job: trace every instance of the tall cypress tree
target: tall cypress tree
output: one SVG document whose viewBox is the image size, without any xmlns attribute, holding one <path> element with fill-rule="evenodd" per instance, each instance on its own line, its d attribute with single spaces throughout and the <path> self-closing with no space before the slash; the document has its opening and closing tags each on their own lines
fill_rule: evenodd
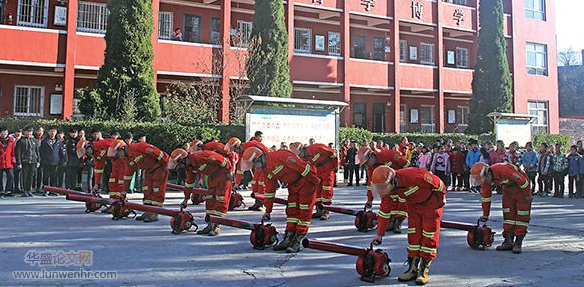
<svg viewBox="0 0 584 287">
<path fill-rule="evenodd" d="M 249 79 L 250 87 L 250 94 L 266 96 L 287 97 L 291 97 L 292 87 L 290 81 L 290 72 L 288 64 L 288 36 L 284 19 L 284 9 L 283 2 L 279 0 L 255 0 L 255 13 L 252 32 L 251 36 L 252 40 L 249 49 L 249 56 L 247 62 L 247 75 Z"/>
<path fill-rule="evenodd" d="M 478 134 L 492 131 L 492 125 L 487 117 L 490 112 L 512 112 L 512 82 L 510 74 L 506 51 L 506 41 L 504 33 L 504 23 L 503 0 L 490 0 L 488 1 L 481 1 L 479 9 L 480 17 L 480 25 L 477 61 L 472 85 L 473 91 L 473 97 L 470 104 L 470 112 L 469 125 L 466 131 L 469 133 Z"/>
<path fill-rule="evenodd" d="M 155 120 L 161 117 L 160 100 L 155 87 L 153 64 L 153 51 L 152 42 L 153 25 L 152 4 L 151 0 L 110 0 L 107 5 L 110 12 L 107 31 L 105 36 L 106 46 L 104 63 L 99 72 L 97 83 L 97 94 L 102 100 L 104 114 L 95 116 L 101 117 L 128 120 Z"/>
</svg>

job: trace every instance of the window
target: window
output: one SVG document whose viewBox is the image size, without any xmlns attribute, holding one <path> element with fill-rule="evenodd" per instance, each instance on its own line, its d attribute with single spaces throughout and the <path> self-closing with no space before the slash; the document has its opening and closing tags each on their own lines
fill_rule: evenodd
<svg viewBox="0 0 584 287">
<path fill-rule="evenodd" d="M 465 106 L 461 106 L 457 108 L 457 116 L 456 114 L 457 121 L 456 121 L 459 126 L 464 126 L 468 125 L 468 119 L 470 111 L 469 112 L 469 107 Z"/>
<path fill-rule="evenodd" d="M 367 128 L 366 119 L 366 104 L 364 103 L 354 103 L 353 106 L 353 125 L 356 127 Z"/>
<path fill-rule="evenodd" d="M 537 75 L 543 75 L 548 76 L 547 65 L 547 45 L 541 44 L 531 43 L 527 43 L 526 47 L 527 63 L 527 70 L 528 74 Z"/>
<path fill-rule="evenodd" d="M 341 55 L 341 37 L 339 32 L 328 32 L 328 53 L 331 55 Z"/>
<path fill-rule="evenodd" d="M 366 37 L 362 35 L 356 35 L 354 36 L 353 37 L 353 57 L 356 58 L 364 59 L 368 59 L 366 49 Z"/>
<path fill-rule="evenodd" d="M 421 43 L 420 46 L 420 63 L 425 64 L 434 65 L 434 44 L 425 43 Z"/>
<path fill-rule="evenodd" d="M 173 30 L 173 13 L 171 12 L 159 12 L 159 26 L 158 35 L 159 39 L 170 39 L 172 38 Z"/>
<path fill-rule="evenodd" d="M 210 18 L 210 37 L 211 43 L 216 44 L 220 44 L 221 42 L 221 25 L 220 18 L 217 18 L 214 17 Z"/>
<path fill-rule="evenodd" d="M 525 0 L 525 17 L 541 20 L 545 20 L 545 0 Z"/>
<path fill-rule="evenodd" d="M 528 105 L 529 114 L 537 116 L 537 118 L 532 124 L 532 134 L 544 133 L 548 133 L 548 103 L 546 102 L 534 101 L 530 101 Z"/>
<path fill-rule="evenodd" d="M 379 37 L 374 37 L 373 40 L 373 60 L 385 61 L 385 46 L 384 39 Z"/>
<path fill-rule="evenodd" d="M 105 34 L 107 29 L 107 24 L 109 13 L 106 4 L 90 2 L 78 2 L 77 27 L 77 31 L 84 32 L 94 33 Z"/>
<path fill-rule="evenodd" d="M 19 116 L 36 116 L 41 117 L 43 110 L 43 101 L 44 87 L 30 86 L 15 86 L 14 115 Z"/>
<path fill-rule="evenodd" d="M 456 50 L 456 63 L 457 67 L 462 68 L 469 68 L 469 49 L 465 48 L 461 48 L 457 47 Z"/>
<path fill-rule="evenodd" d="M 237 32 L 237 41 L 236 46 L 241 47 L 246 47 L 248 46 L 250 42 L 253 25 L 253 23 L 251 22 L 246 21 L 238 20 L 237 25 L 238 25 Z"/>
<path fill-rule="evenodd" d="M 401 63 L 405 63 L 407 60 L 408 49 L 407 40 L 400 40 L 400 61 Z"/>
<path fill-rule="evenodd" d="M 405 104 L 401 104 L 400 107 L 400 132 L 405 133 L 403 132 L 407 132 L 407 126 L 406 122 L 407 114 L 407 109 Z"/>
<path fill-rule="evenodd" d="M 5 5 L 5 1 L 4 3 L 5 0 L 0 0 L 0 19 L 5 19 L 4 17 L 4 13 L 5 7 L 4 9 Z"/>
<path fill-rule="evenodd" d="M 311 31 L 310 29 L 302 28 L 295 28 L 295 35 L 294 33 L 295 41 L 295 52 L 304 53 L 310 53 L 311 51 Z"/>
<path fill-rule="evenodd" d="M 373 106 L 373 132 L 384 133 L 385 131 L 385 123 L 386 119 L 385 114 L 385 110 L 386 104 L 384 103 L 374 103 Z"/>
<path fill-rule="evenodd" d="M 468 0 L 448 0 L 449 3 L 461 5 L 466 5 L 468 4 Z"/>
<path fill-rule="evenodd" d="M 48 0 L 19 0 L 18 5 L 18 14 L 17 21 L 18 25 L 22 26 L 37 27 L 44 28 L 47 26 L 48 10 Z"/>
<path fill-rule="evenodd" d="M 184 16 L 185 21 L 184 22 L 184 40 L 190 42 L 201 42 L 201 16 L 193 15 L 188 15 L 188 14 Z"/>
<path fill-rule="evenodd" d="M 435 130 L 434 109 L 434 106 L 421 106 L 420 109 L 421 132 L 426 133 L 433 133 Z"/>
</svg>

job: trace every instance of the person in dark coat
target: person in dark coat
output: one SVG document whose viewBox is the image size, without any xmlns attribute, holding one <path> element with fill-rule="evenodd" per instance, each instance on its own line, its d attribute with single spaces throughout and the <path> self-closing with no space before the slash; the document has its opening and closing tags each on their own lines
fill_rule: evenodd
<svg viewBox="0 0 584 287">
<path fill-rule="evenodd" d="M 46 186 L 60 187 L 58 181 L 58 168 L 62 161 L 64 161 L 64 154 L 65 152 L 63 144 L 56 136 L 58 131 L 54 128 L 50 128 L 47 133 L 47 137 L 41 141 L 40 150 L 40 164 L 42 168 L 43 172 L 43 185 Z M 50 192 L 52 193 L 45 193 L 44 196 L 48 195 L 57 196 L 57 194 Z"/>
<path fill-rule="evenodd" d="M 65 168 L 66 166 L 65 175 L 65 184 L 67 189 L 73 189 L 80 190 L 82 184 L 77 180 L 78 173 L 82 166 L 82 160 L 77 156 L 76 147 L 79 140 L 77 130 L 71 129 L 65 142 L 65 155 L 66 161 Z"/>
<path fill-rule="evenodd" d="M 23 192 L 22 197 L 32 197 L 33 180 L 34 180 L 37 170 L 40 165 L 40 141 L 33 136 L 32 129 L 33 128 L 29 127 L 24 130 L 24 135 L 18 142 L 16 146 L 16 165 L 21 169 L 23 182 L 22 185 Z"/>
</svg>

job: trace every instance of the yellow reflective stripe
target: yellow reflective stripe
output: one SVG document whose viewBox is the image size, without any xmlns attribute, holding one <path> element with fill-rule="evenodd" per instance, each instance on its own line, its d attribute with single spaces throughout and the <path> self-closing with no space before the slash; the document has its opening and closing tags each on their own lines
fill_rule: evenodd
<svg viewBox="0 0 584 287">
<path fill-rule="evenodd" d="M 389 219 L 391 217 L 391 213 L 387 213 L 380 211 L 378 212 L 378 216 L 384 218 Z"/>
<path fill-rule="evenodd" d="M 252 185 L 257 183 L 257 182 L 253 180 L 249 182 L 251 183 L 249 184 L 253 184 Z"/>
<path fill-rule="evenodd" d="M 391 198 L 394 200 L 398 200 L 399 199 L 399 195 L 395 194 L 391 194 L 390 197 Z"/>
<path fill-rule="evenodd" d="M 418 190 L 419 188 L 419 186 L 415 186 L 405 191 L 404 194 L 406 196 L 408 196 L 412 194 Z"/>
<path fill-rule="evenodd" d="M 94 172 L 95 173 L 100 174 L 101 172 L 102 174 L 104 170 L 102 169 L 95 169 Z"/>
<path fill-rule="evenodd" d="M 124 182 L 124 180 L 118 180 L 117 183 L 119 184 L 123 184 Z"/>
<path fill-rule="evenodd" d="M 198 169 L 199 171 L 203 171 L 207 166 L 207 164 L 202 164 Z"/>
<path fill-rule="evenodd" d="M 323 199 L 322 197 L 318 199 L 322 202 L 332 202 L 332 199 L 324 198 Z"/>
<path fill-rule="evenodd" d="M 406 164 L 405 163 L 404 168 L 408 168 L 411 164 L 412 163 L 408 160 Z"/>
<path fill-rule="evenodd" d="M 332 187 L 330 186 L 322 186 L 322 189 L 325 190 L 332 190 Z"/>
<path fill-rule="evenodd" d="M 291 208 L 293 207 L 297 207 L 297 204 L 295 203 L 288 203 L 288 205 L 287 206 Z"/>
<path fill-rule="evenodd" d="M 309 209 L 309 205 L 300 204 L 299 207 L 301 209 L 305 210 Z"/>
<path fill-rule="evenodd" d="M 275 193 L 266 193 L 264 194 L 265 198 L 273 198 L 275 197 Z"/>
<path fill-rule="evenodd" d="M 220 217 L 225 217 L 226 215 L 226 213 L 222 213 L 218 211 L 215 210 L 211 210 L 210 213 Z"/>
<path fill-rule="evenodd" d="M 393 211 L 393 214 L 397 215 L 401 215 L 407 217 L 408 215 L 406 211 Z"/>
<path fill-rule="evenodd" d="M 244 174 L 244 171 L 240 170 L 237 170 L 236 173 L 242 175 Z"/>
<path fill-rule="evenodd" d="M 506 213 L 510 212 L 510 208 L 502 208 L 502 212 Z"/>
<path fill-rule="evenodd" d="M 301 221 L 299 220 L 297 224 L 303 226 L 310 226 L 310 221 Z"/>
<path fill-rule="evenodd" d="M 227 159 L 224 159 L 222 163 L 221 162 L 221 167 L 225 167 L 227 164 Z"/>
<path fill-rule="evenodd" d="M 421 246 L 420 251 L 423 252 L 431 254 L 436 253 L 437 249 L 435 248 L 422 247 Z"/>
<path fill-rule="evenodd" d="M 529 226 L 529 223 L 527 222 L 519 221 L 515 221 L 515 225 L 516 225 L 527 226 L 525 227 Z"/>
<path fill-rule="evenodd" d="M 435 234 L 435 232 L 430 232 L 422 231 L 422 235 L 425 237 L 429 238 L 433 238 Z"/>
<path fill-rule="evenodd" d="M 159 188 L 158 187 L 154 187 L 153 190 L 154 192 L 158 192 L 159 190 Z"/>
<path fill-rule="evenodd" d="M 301 173 L 301 176 L 304 177 L 310 172 L 310 168 L 311 166 L 307 164 L 304 171 Z"/>
<path fill-rule="evenodd" d="M 528 187 L 529 186 L 529 182 L 527 179 L 526 182 L 522 185 L 519 187 L 523 189 Z"/>
<path fill-rule="evenodd" d="M 492 197 L 483 197 L 482 200 L 482 202 L 491 202 L 492 201 Z"/>
<path fill-rule="evenodd" d="M 282 169 L 283 171 L 284 165 L 280 165 L 276 167 L 275 167 L 271 173 L 275 175 L 279 173 Z"/>
<path fill-rule="evenodd" d="M 158 161 L 162 160 L 162 159 L 164 156 L 164 152 L 161 151 L 157 159 Z"/>
<path fill-rule="evenodd" d="M 515 224 L 516 222 L 512 220 L 504 220 L 504 224 L 516 225 Z"/>
<path fill-rule="evenodd" d="M 390 162 L 386 163 L 386 166 L 391 167 L 391 165 L 394 163 L 392 161 L 388 161 Z"/>
<path fill-rule="evenodd" d="M 121 192 L 110 192 L 109 195 L 111 196 L 114 195 L 112 196 L 118 195 L 118 196 L 122 194 Z"/>
<path fill-rule="evenodd" d="M 518 210 L 517 213 L 519 215 L 526 216 L 530 214 L 530 211 L 522 211 Z"/>
<path fill-rule="evenodd" d="M 265 182 L 261 181 L 258 181 L 258 185 L 263 186 L 265 186 Z"/>
<path fill-rule="evenodd" d="M 313 156 L 312 161 L 314 162 L 320 157 L 320 153 L 317 153 L 317 154 Z"/>
<path fill-rule="evenodd" d="M 502 181 L 501 180 L 501 184 L 505 184 L 509 183 L 509 180 L 507 179 Z"/>
<path fill-rule="evenodd" d="M 124 180 L 131 180 L 133 177 L 134 176 L 124 176 Z"/>
<path fill-rule="evenodd" d="M 434 191 L 440 191 L 444 188 L 444 184 L 440 179 L 440 184 L 438 188 L 434 189 Z"/>
<path fill-rule="evenodd" d="M 111 178 L 107 181 L 110 183 L 115 183 L 116 181 L 116 179 L 115 178 Z"/>
<path fill-rule="evenodd" d="M 106 150 L 102 150 L 99 155 L 99 158 L 103 157 L 106 153 Z"/>
<path fill-rule="evenodd" d="M 195 187 L 195 183 L 185 183 L 185 187 L 187 188 L 191 188 Z"/>
<path fill-rule="evenodd" d="M 286 222 L 289 223 L 299 223 L 299 220 L 295 218 L 287 218 Z"/>
<path fill-rule="evenodd" d="M 407 232 L 408 234 L 412 234 L 416 232 L 416 228 L 408 228 Z"/>
<path fill-rule="evenodd" d="M 207 200 L 208 199 L 212 199 L 213 197 L 213 195 L 205 195 L 204 194 L 203 199 Z"/>
<path fill-rule="evenodd" d="M 143 204 L 150 204 L 153 202 L 150 200 L 143 200 Z"/>
<path fill-rule="evenodd" d="M 217 201 L 225 201 L 225 196 L 217 196 L 215 197 Z"/>
<path fill-rule="evenodd" d="M 142 155 L 135 157 L 133 161 L 133 162 L 137 164 L 143 157 Z"/>
<path fill-rule="evenodd" d="M 266 176 L 268 179 L 272 179 L 273 175 L 271 173 Z"/>
<path fill-rule="evenodd" d="M 409 245 L 408 243 L 407 249 L 411 251 L 419 251 L 420 249 L 420 245 Z"/>
</svg>

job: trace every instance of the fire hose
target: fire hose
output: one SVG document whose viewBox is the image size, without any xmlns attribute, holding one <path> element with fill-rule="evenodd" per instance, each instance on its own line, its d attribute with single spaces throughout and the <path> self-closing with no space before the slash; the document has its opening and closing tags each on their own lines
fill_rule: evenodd
<svg viewBox="0 0 584 287">
<path fill-rule="evenodd" d="M 271 246 L 278 243 L 277 232 L 276 228 L 270 224 L 264 224 L 264 222 L 259 223 L 255 223 L 246 221 L 231 219 L 209 215 L 207 215 L 205 219 L 207 223 L 211 223 L 234 227 L 242 229 L 251 230 L 250 241 L 254 249 L 263 250 L 267 246 Z"/>
<path fill-rule="evenodd" d="M 52 192 L 68 196 L 69 195 L 75 195 L 87 197 L 101 198 L 101 196 L 97 193 L 86 193 L 62 188 L 47 186 L 43 186 L 43 190 L 47 192 Z M 93 212 L 99 210 L 103 205 L 104 204 L 86 202 L 86 208 L 85 212 L 88 213 Z"/>
<path fill-rule="evenodd" d="M 441 221 L 441 227 L 446 228 L 460 230 L 468 231 L 467 236 L 467 242 L 470 247 L 474 249 L 480 250 L 484 250 L 486 247 L 490 247 L 494 241 L 494 236 L 495 234 L 490 227 L 485 224 L 484 223 L 482 227 L 479 220 L 476 225 L 447 221 Z"/>
<path fill-rule="evenodd" d="M 377 214 L 370 210 L 364 209 L 359 211 L 342 207 L 330 206 L 325 205 L 322 209 L 332 212 L 355 216 L 354 224 L 358 231 L 365 232 L 376 228 L 377 224 Z M 274 198 L 274 203 L 285 205 L 287 205 L 287 200 L 280 198 Z M 251 197 L 260 200 L 265 200 L 265 196 L 263 195 L 256 194 Z"/>
<path fill-rule="evenodd" d="M 179 234 L 184 231 L 189 231 L 193 226 L 195 227 L 194 231 L 198 230 L 198 225 L 194 222 L 194 218 L 192 214 L 188 212 L 181 209 L 177 210 L 165 209 L 165 208 L 131 202 L 123 202 L 123 207 L 128 209 L 154 213 L 171 217 L 170 224 L 173 234 Z"/>
<path fill-rule="evenodd" d="M 371 283 L 375 282 L 376 277 L 388 277 L 392 268 L 388 265 L 391 261 L 387 253 L 380 249 L 374 250 L 372 243 L 369 248 L 362 248 L 339 244 L 305 238 L 302 242 L 303 247 L 308 248 L 337 253 L 356 256 L 358 257 L 356 264 L 356 270 L 361 277 L 360 280 Z"/>
<path fill-rule="evenodd" d="M 72 193 L 67 195 L 66 198 L 68 200 L 81 202 L 85 202 L 87 206 L 100 206 L 98 207 L 106 206 L 110 206 L 110 210 L 112 215 L 112 219 L 115 220 L 121 219 L 127 217 L 133 213 L 135 217 L 135 212 L 132 210 L 124 207 L 122 201 L 118 199 L 109 199 L 83 194 L 81 195 Z"/>
<path fill-rule="evenodd" d="M 204 197 L 209 194 L 207 189 L 199 188 L 192 188 L 191 191 L 191 200 L 195 205 L 204 202 Z M 183 191 L 187 188 L 185 186 L 177 185 L 178 184 L 167 183 L 167 187 L 173 189 Z"/>
</svg>

